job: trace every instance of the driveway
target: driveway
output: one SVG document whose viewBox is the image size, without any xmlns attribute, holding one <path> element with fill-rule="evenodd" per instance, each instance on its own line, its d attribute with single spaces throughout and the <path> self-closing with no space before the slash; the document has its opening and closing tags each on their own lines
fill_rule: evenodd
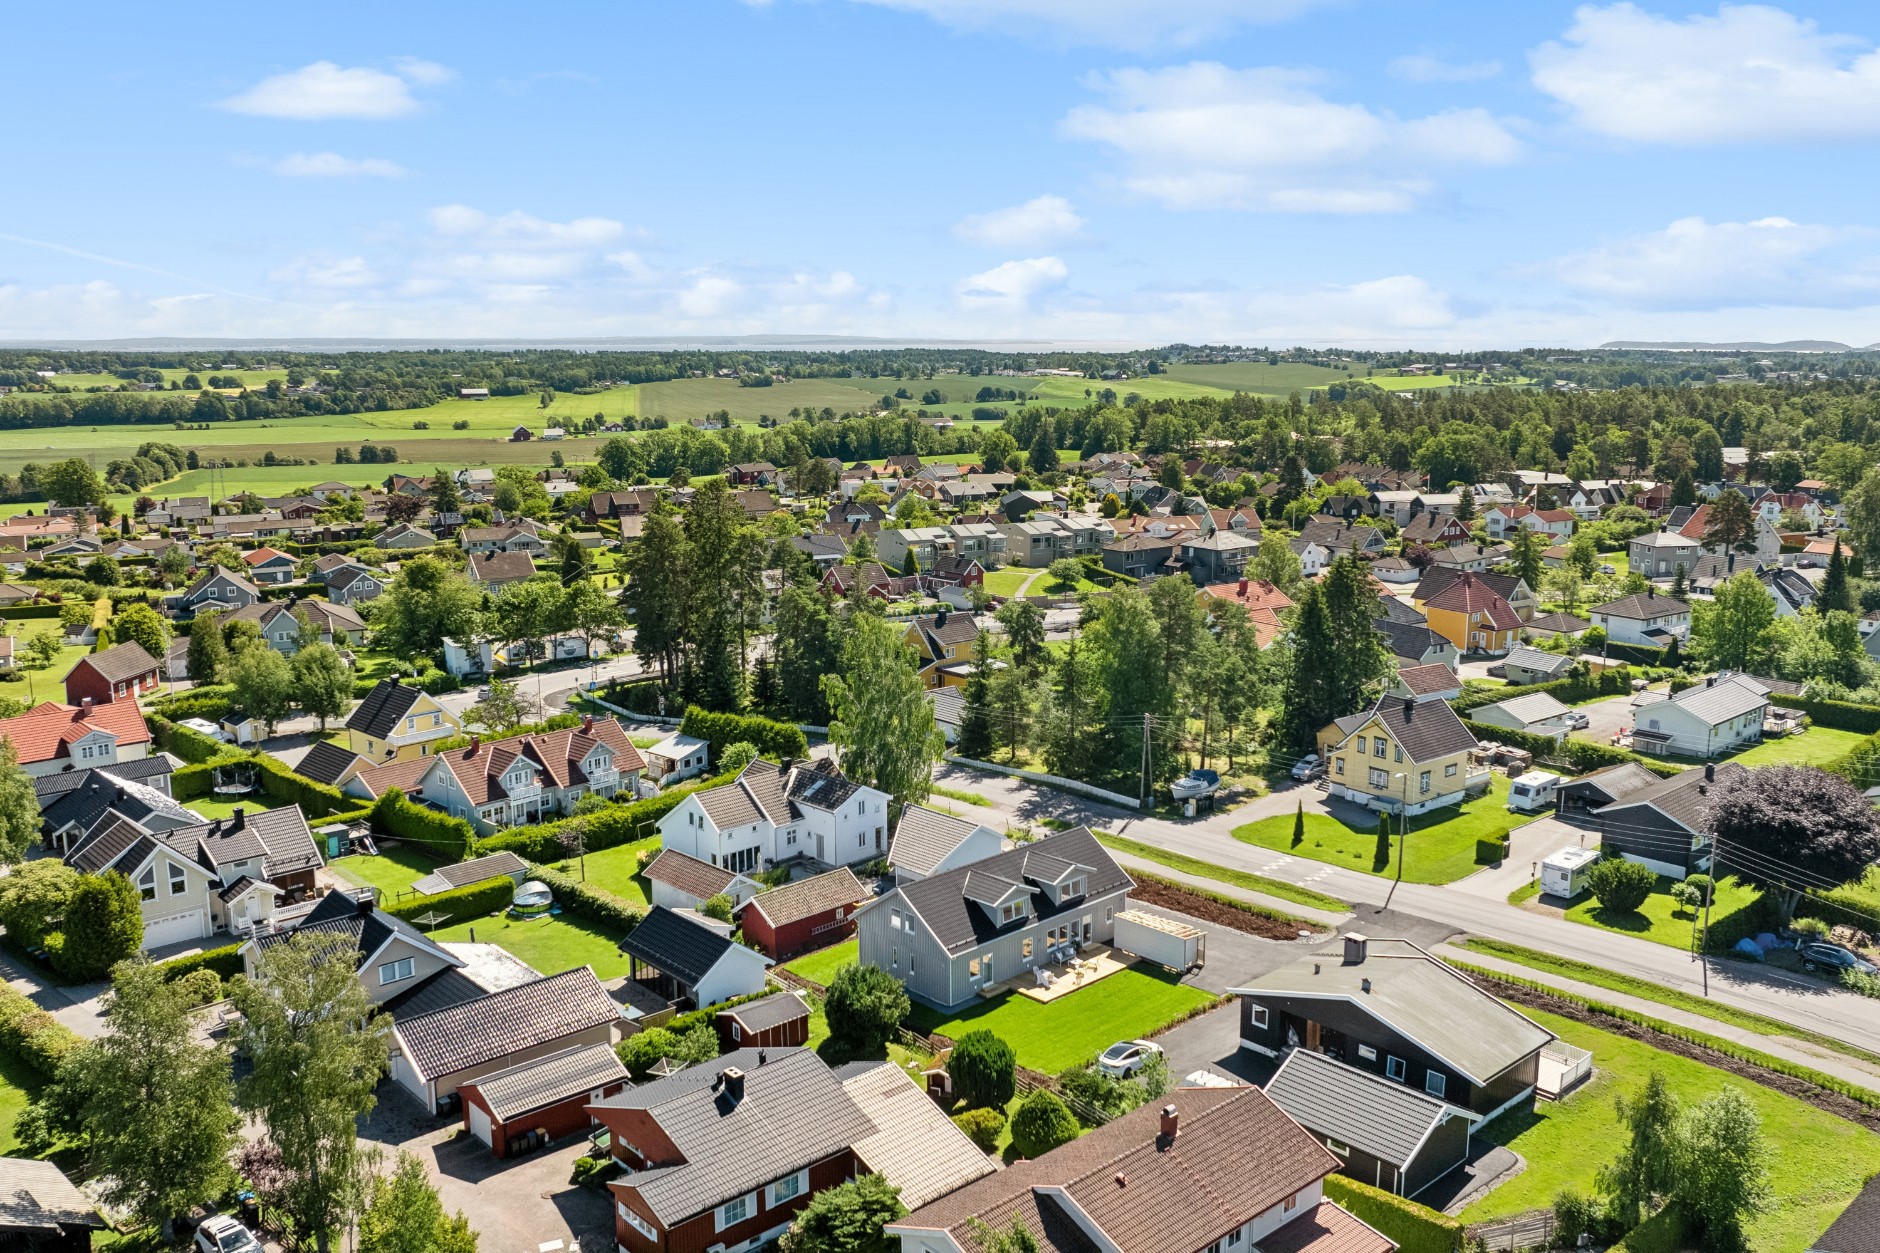
<svg viewBox="0 0 1880 1253">
<path fill-rule="evenodd" d="M 0 949 L 0 977 L 14 990 L 26 996 L 61 1023 L 83 1038 L 96 1038 L 106 1034 L 100 999 L 109 988 L 109 982 L 62 986 L 51 983 L 38 970 Z"/>
<path fill-rule="evenodd" d="M 1451 885 L 1457 891 L 1503 902 L 1509 894 L 1537 878 L 1539 861 L 1566 847 L 1598 847 L 1601 838 L 1597 831 L 1554 816 L 1546 816 L 1511 831 L 1510 854 L 1500 865 L 1484 868 Z"/>
<path fill-rule="evenodd" d="M 1634 710 L 1630 693 L 1576 706 L 1589 719 L 1587 727 L 1572 733 L 1573 737 L 1601 744 L 1610 744 L 1615 733 L 1632 725 Z"/>
<path fill-rule="evenodd" d="M 425 1163 L 447 1212 L 461 1211 L 479 1233 L 482 1253 L 553 1253 L 557 1250 L 603 1253 L 612 1249 L 612 1209 L 607 1195 L 569 1184 L 574 1162 L 587 1149 L 584 1136 L 563 1141 L 542 1152 L 505 1161 L 497 1159 L 463 1129 L 461 1121 L 442 1122 L 427 1115 L 403 1089 L 389 1082 L 379 1085 L 379 1105 L 363 1129 L 362 1140 L 385 1151 L 388 1171 L 398 1151 L 411 1152 Z"/>
</svg>

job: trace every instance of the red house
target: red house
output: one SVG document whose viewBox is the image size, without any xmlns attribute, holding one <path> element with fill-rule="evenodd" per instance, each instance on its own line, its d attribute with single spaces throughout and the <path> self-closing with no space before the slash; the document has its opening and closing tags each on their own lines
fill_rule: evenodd
<svg viewBox="0 0 1880 1253">
<path fill-rule="evenodd" d="M 585 1131 L 595 1122 L 587 1106 L 618 1093 L 628 1086 L 628 1074 L 608 1044 L 580 1045 L 493 1073 L 461 1085 L 465 1129 L 475 1138 L 489 1146 L 497 1159 L 532 1150 L 562 1137 Z"/>
<path fill-rule="evenodd" d="M 722 1010 L 714 1015 L 714 1025 L 719 1034 L 721 1051 L 727 1052 L 740 1048 L 772 1049 L 807 1045 L 810 1023 L 810 1010 L 802 997 L 792 991 L 781 991 Z"/>
<path fill-rule="evenodd" d="M 746 941 L 777 961 L 810 949 L 825 947 L 846 938 L 854 929 L 853 916 L 859 905 L 869 899 L 868 892 L 847 866 L 759 893 L 743 905 L 739 918 Z"/>
<path fill-rule="evenodd" d="M 159 686 L 158 663 L 136 642 L 125 642 L 83 657 L 65 678 L 66 703 L 80 707 L 88 697 L 95 706 L 118 701 L 132 701 L 153 691 Z"/>
</svg>

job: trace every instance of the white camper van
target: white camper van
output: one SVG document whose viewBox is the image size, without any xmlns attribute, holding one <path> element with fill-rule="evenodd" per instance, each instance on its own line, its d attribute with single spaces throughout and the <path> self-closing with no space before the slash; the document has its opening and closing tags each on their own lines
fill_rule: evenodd
<svg viewBox="0 0 1880 1253">
<path fill-rule="evenodd" d="M 1507 805 L 1508 810 L 1516 812 L 1537 812 L 1555 808 L 1556 788 L 1561 781 L 1561 777 L 1538 771 L 1531 771 L 1521 775 L 1511 781 Z"/>
</svg>

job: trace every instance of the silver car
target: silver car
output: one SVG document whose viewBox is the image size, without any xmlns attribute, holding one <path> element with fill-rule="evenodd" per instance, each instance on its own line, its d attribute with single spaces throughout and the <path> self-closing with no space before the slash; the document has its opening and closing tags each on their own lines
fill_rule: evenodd
<svg viewBox="0 0 1880 1253">
<path fill-rule="evenodd" d="M 194 1243 L 197 1253 L 263 1253 L 263 1248 L 252 1232 L 236 1220 L 225 1215 L 215 1215 L 207 1219 L 197 1228 Z"/>
</svg>

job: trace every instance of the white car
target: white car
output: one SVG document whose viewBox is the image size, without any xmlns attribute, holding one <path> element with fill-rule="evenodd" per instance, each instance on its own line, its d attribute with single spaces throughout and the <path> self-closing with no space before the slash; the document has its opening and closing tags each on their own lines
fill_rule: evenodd
<svg viewBox="0 0 1880 1253">
<path fill-rule="evenodd" d="M 1301 758 L 1292 768 L 1291 774 L 1294 779 L 1303 780 L 1314 778 L 1323 773 L 1324 768 L 1317 753 L 1310 753 Z"/>
<path fill-rule="evenodd" d="M 1563 718 L 1564 723 L 1572 730 L 1585 730 L 1590 724 L 1590 719 L 1586 713 L 1576 710 L 1570 710 Z"/>
<path fill-rule="evenodd" d="M 262 1246 L 253 1234 L 238 1221 L 225 1215 L 216 1215 L 208 1218 L 197 1228 L 194 1243 L 197 1253 L 263 1253 Z"/>
<path fill-rule="evenodd" d="M 1162 1055 L 1163 1049 L 1153 1042 L 1145 1040 L 1133 1040 L 1114 1044 L 1099 1057 L 1097 1065 L 1100 1072 L 1115 1078 L 1124 1078 L 1138 1071 L 1149 1057 Z"/>
</svg>

